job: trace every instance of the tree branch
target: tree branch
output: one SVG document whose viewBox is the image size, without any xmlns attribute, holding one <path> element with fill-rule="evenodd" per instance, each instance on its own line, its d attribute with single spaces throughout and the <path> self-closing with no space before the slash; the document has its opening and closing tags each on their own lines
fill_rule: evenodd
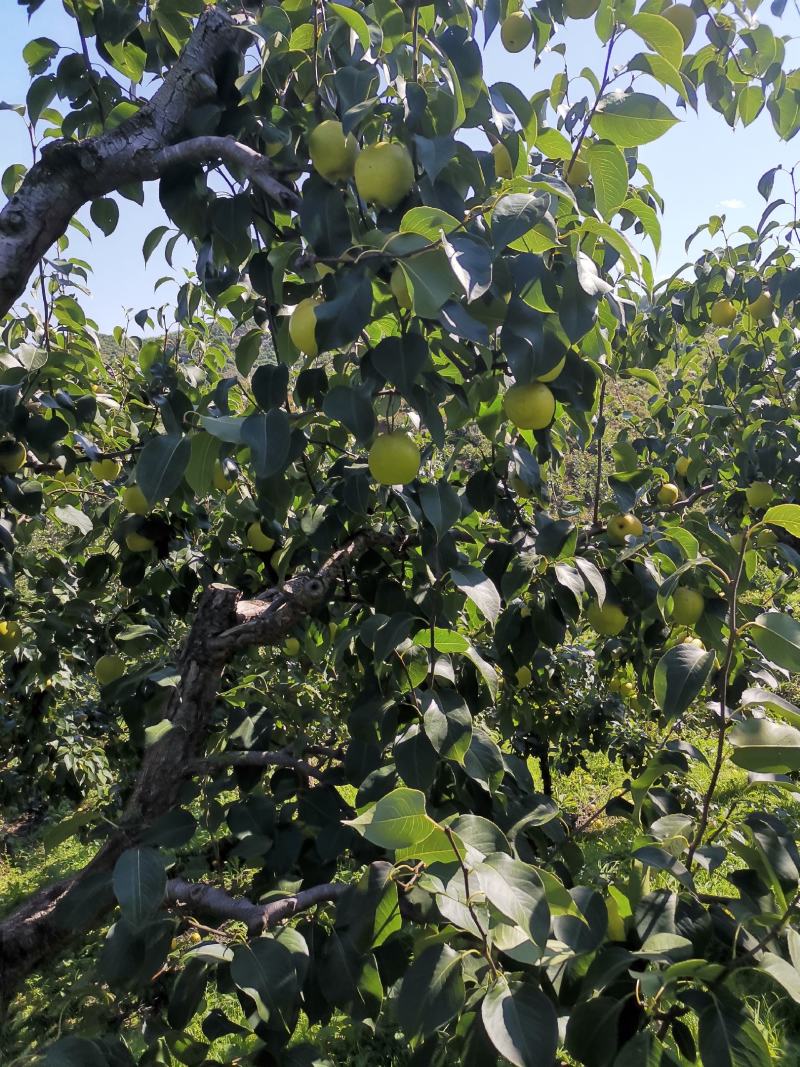
<svg viewBox="0 0 800 1067">
<path fill-rule="evenodd" d="M 165 903 L 169 906 L 180 906 L 189 911 L 213 916 L 217 920 L 242 922 L 247 926 L 248 936 L 255 937 L 295 914 L 321 903 L 337 901 L 349 887 L 343 883 L 324 883 L 263 905 L 258 905 L 245 898 L 235 898 L 224 890 L 205 883 L 191 883 L 181 879 L 169 879 L 166 888 Z"/>
<path fill-rule="evenodd" d="M 382 547 L 399 551 L 407 539 L 406 535 L 390 534 L 377 531 L 364 531 L 357 534 L 344 546 L 335 552 L 315 575 L 302 575 L 290 579 L 270 601 L 241 601 L 237 606 L 237 625 L 221 634 L 215 641 L 215 650 L 230 652 L 253 645 L 264 646 L 278 643 L 309 614 L 317 610 L 329 599 L 332 589 L 344 575 L 354 560 L 370 549 Z"/>
<path fill-rule="evenodd" d="M 316 574 L 290 579 L 271 601 L 244 601 L 237 605 L 237 591 L 230 586 L 212 585 L 201 597 L 194 621 L 178 661 L 179 684 L 173 691 L 164 716 L 171 726 L 146 752 L 118 827 L 87 866 L 75 874 L 33 894 L 20 907 L 0 921 L 0 1003 L 8 998 L 22 979 L 65 945 L 74 935 L 99 922 L 114 905 L 108 877 L 121 853 L 138 842 L 153 821 L 176 806 L 185 779 L 197 770 L 197 759 L 204 750 L 224 668 L 239 649 L 255 644 L 275 644 L 329 598 L 334 587 L 357 558 L 370 549 L 381 546 L 400 550 L 407 537 L 374 531 L 357 533 L 325 562 Z M 92 895 L 81 900 L 82 927 L 77 922 L 63 923 L 57 911 L 75 891 Z M 240 612 L 241 604 L 258 605 L 255 618 Z M 279 902 L 284 909 L 268 913 L 286 916 L 295 905 Z M 278 766 L 277 757 L 269 761 Z"/>
<path fill-rule="evenodd" d="M 239 170 L 264 193 L 283 207 L 299 209 L 300 200 L 296 193 L 273 177 L 271 164 L 268 159 L 253 149 L 229 136 L 217 136 L 207 135 L 198 137 L 164 148 L 156 153 L 142 157 L 139 163 L 151 172 L 153 178 L 157 178 L 166 170 L 175 165 L 205 163 L 219 158 L 228 166 Z"/>
<path fill-rule="evenodd" d="M 196 761 L 195 768 L 199 771 L 207 773 L 225 767 L 245 767 L 264 768 L 273 766 L 291 769 L 308 778 L 322 781 L 323 771 L 288 752 L 246 751 L 225 751 L 220 753 L 216 753 Z"/>
<path fill-rule="evenodd" d="M 129 120 L 95 137 L 81 141 L 59 140 L 48 146 L 0 213 L 0 316 L 4 315 L 25 290 L 36 264 L 67 228 L 72 217 L 85 204 L 133 182 L 158 179 L 166 169 L 178 163 L 222 160 L 239 170 L 284 207 L 296 204 L 296 195 L 269 175 L 267 161 L 251 148 L 225 137 L 200 137 L 185 141 L 186 115 L 217 96 L 216 70 L 221 60 L 232 52 L 242 53 L 251 39 L 243 30 L 241 16 L 233 17 L 219 7 L 208 7 L 198 20 L 181 56 L 169 70 L 157 92 Z"/>
</svg>

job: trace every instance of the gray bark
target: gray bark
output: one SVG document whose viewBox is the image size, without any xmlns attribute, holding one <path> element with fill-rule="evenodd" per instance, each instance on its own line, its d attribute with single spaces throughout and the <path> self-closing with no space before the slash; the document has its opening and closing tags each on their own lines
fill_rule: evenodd
<svg viewBox="0 0 800 1067">
<path fill-rule="evenodd" d="M 218 921 L 239 921 L 246 924 L 249 937 L 257 936 L 298 912 L 303 911 L 320 903 L 336 901 L 348 888 L 344 883 L 325 883 L 263 905 L 258 905 L 245 898 L 235 898 L 222 889 L 203 883 L 190 883 L 182 879 L 171 879 L 167 883 L 165 901 L 170 906 L 182 906 L 193 915 L 208 915 Z"/>
<path fill-rule="evenodd" d="M 157 92 L 136 114 L 116 128 L 82 141 L 57 140 L 43 150 L 41 157 L 0 212 L 0 316 L 4 315 L 24 292 L 35 266 L 57 239 L 65 233 L 71 218 L 83 205 L 132 182 L 158 179 L 168 168 L 180 163 L 223 160 L 286 208 L 297 204 L 296 195 L 271 176 L 268 161 L 249 147 L 226 137 L 202 137 L 185 139 L 185 120 L 191 110 L 217 96 L 216 69 L 221 58 L 232 51 L 243 52 L 251 39 L 234 18 L 217 6 L 205 10 L 177 62 L 170 68 Z"/>
</svg>

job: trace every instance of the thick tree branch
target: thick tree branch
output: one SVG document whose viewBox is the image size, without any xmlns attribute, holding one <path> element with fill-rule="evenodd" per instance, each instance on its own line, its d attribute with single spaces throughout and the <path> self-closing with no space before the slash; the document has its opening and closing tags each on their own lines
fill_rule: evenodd
<svg viewBox="0 0 800 1067">
<path fill-rule="evenodd" d="M 210 7 L 200 17 L 180 57 L 168 71 L 161 86 L 132 118 L 96 137 L 80 141 L 57 141 L 45 148 L 17 191 L 0 211 L 0 316 L 4 315 L 25 290 L 36 264 L 67 228 L 71 218 L 85 204 L 133 182 L 157 179 L 170 167 L 183 162 L 211 162 L 220 159 L 234 167 L 285 208 L 296 203 L 296 195 L 269 175 L 269 163 L 253 150 L 229 137 L 200 137 L 185 141 L 187 116 L 199 106 L 217 97 L 216 72 L 222 60 L 232 52 L 243 52 L 250 39 L 237 20 L 219 7 Z"/>
<path fill-rule="evenodd" d="M 399 551 L 407 539 L 406 535 L 390 534 L 377 531 L 365 531 L 357 534 L 331 557 L 315 575 L 302 575 L 291 579 L 269 600 L 241 601 L 237 607 L 237 625 L 220 635 L 215 642 L 215 648 L 229 652 L 254 645 L 271 645 L 281 640 L 310 613 L 314 612 L 329 599 L 332 589 L 348 570 L 353 561 L 369 549 L 382 547 Z"/>
<path fill-rule="evenodd" d="M 296 193 L 282 184 L 274 178 L 269 160 L 253 149 L 237 141 L 233 137 L 213 136 L 209 135 L 194 138 L 165 148 L 156 153 L 146 155 L 139 160 L 140 165 L 152 172 L 152 178 L 156 178 L 171 167 L 183 164 L 196 164 L 219 159 L 229 167 L 239 171 L 268 196 L 282 206 L 288 208 L 299 208 L 300 200 Z"/>
<path fill-rule="evenodd" d="M 229 586 L 212 586 L 204 592 L 178 662 L 179 684 L 173 691 L 164 717 L 171 726 L 146 752 L 130 796 L 116 829 L 87 867 L 60 882 L 40 890 L 0 922 L 0 1004 L 9 997 L 21 980 L 83 930 L 72 923 L 62 925 L 59 907 L 69 903 L 72 893 L 95 889 L 89 901 L 81 903 L 84 928 L 98 924 L 113 905 L 108 877 L 121 853 L 136 843 L 157 818 L 176 807 L 183 782 L 197 770 L 197 762 L 205 747 L 223 669 L 241 647 L 281 642 L 290 631 L 327 600 L 337 583 L 360 555 L 375 547 L 401 548 L 406 536 L 367 531 L 357 534 L 326 561 L 316 574 L 290 579 L 271 601 L 237 601 L 237 591 Z M 255 616 L 242 611 L 242 604 L 255 605 Z M 279 758 L 270 761 L 279 766 Z"/>
<path fill-rule="evenodd" d="M 196 761 L 196 769 L 207 773 L 225 767 L 249 767 L 254 768 L 281 767 L 293 770 L 307 778 L 318 780 L 323 779 L 323 771 L 288 752 L 272 752 L 252 751 L 226 751 L 214 754 Z"/>
<path fill-rule="evenodd" d="M 193 914 L 198 913 L 210 916 L 219 921 L 235 920 L 245 923 L 250 937 L 257 936 L 298 912 L 306 910 L 320 903 L 336 901 L 347 890 L 347 885 L 340 883 L 326 883 L 301 891 L 295 895 L 279 899 L 264 905 L 258 905 L 245 898 L 235 898 L 224 890 L 204 883 L 191 883 L 181 879 L 171 879 L 167 882 L 165 902 L 171 906 L 179 905 Z"/>
</svg>

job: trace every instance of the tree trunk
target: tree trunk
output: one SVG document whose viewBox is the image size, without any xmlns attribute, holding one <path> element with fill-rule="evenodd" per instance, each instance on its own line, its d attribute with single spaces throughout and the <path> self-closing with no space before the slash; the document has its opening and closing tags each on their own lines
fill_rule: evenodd
<svg viewBox="0 0 800 1067">
<path fill-rule="evenodd" d="M 552 778 L 549 754 L 549 747 L 544 743 L 542 749 L 539 751 L 538 756 L 542 778 L 543 790 L 544 795 L 548 797 L 552 797 Z"/>
<path fill-rule="evenodd" d="M 182 784 L 198 770 L 198 759 L 204 752 L 223 668 L 239 650 L 256 645 L 280 644 L 291 630 L 323 605 L 354 560 L 370 549 L 381 547 L 400 552 L 406 535 L 390 535 L 373 530 L 356 533 L 345 545 L 335 551 L 316 573 L 292 577 L 270 600 L 239 601 L 237 589 L 216 584 L 204 592 L 178 662 L 180 682 L 172 694 L 165 717 L 172 727 L 146 751 L 132 792 L 115 831 L 83 870 L 37 892 L 0 922 L 0 1004 L 7 1000 L 25 977 L 62 948 L 75 934 L 95 925 L 114 906 L 107 880 L 122 851 L 136 844 L 151 822 L 176 806 Z M 81 920 L 64 923 L 64 909 L 83 893 L 87 897 L 76 910 Z"/>
<path fill-rule="evenodd" d="M 121 818 L 120 829 L 112 834 L 84 870 L 36 893 L 0 923 L 0 1004 L 9 997 L 18 982 L 61 948 L 76 932 L 95 924 L 113 903 L 109 893 L 100 893 L 80 909 L 85 918 L 81 925 L 67 925 L 57 909 L 67 906 L 71 894 L 84 891 L 110 873 L 122 852 L 135 843 L 151 822 L 174 807 L 186 772 L 204 744 L 226 657 L 211 651 L 211 642 L 234 622 L 237 590 L 225 586 L 211 586 L 201 598 L 194 623 L 187 638 L 179 664 L 181 679 L 170 700 L 166 716 L 173 727 L 146 752 L 135 786 Z"/>
</svg>

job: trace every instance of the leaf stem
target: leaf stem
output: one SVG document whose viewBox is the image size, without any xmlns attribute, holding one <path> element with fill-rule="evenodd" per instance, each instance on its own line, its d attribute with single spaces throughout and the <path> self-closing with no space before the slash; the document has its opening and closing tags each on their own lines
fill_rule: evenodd
<svg viewBox="0 0 800 1067">
<path fill-rule="evenodd" d="M 489 966 L 494 978 L 498 978 L 500 973 L 492 957 L 487 935 L 482 926 L 471 902 L 470 893 L 469 873 L 455 842 L 453 831 L 449 826 L 444 826 L 444 831 L 452 847 L 463 876 L 466 900 L 466 906 L 480 936 L 483 948 L 483 954 Z"/>
</svg>

